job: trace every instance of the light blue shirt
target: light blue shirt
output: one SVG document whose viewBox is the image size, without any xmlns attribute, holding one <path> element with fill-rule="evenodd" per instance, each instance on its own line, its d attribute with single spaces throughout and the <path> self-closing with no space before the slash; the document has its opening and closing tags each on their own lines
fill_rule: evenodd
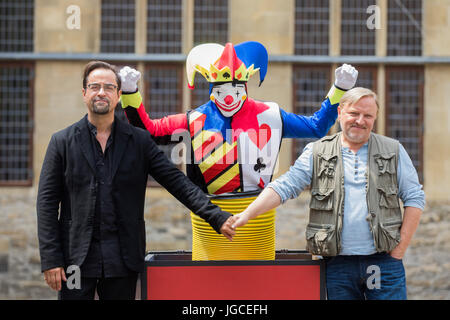
<svg viewBox="0 0 450 320">
<path fill-rule="evenodd" d="M 341 255 L 368 255 L 376 252 L 373 237 L 369 227 L 369 223 L 366 219 L 368 212 L 365 187 L 365 175 L 367 168 L 368 142 L 355 153 L 346 147 L 342 147 L 342 153 L 344 168 L 344 185 L 345 191 L 344 214 L 342 234 L 342 246 Z M 295 198 L 311 183 L 313 168 L 312 143 L 309 143 L 289 171 L 268 185 L 272 189 L 279 194 L 282 203 L 289 199 Z M 425 198 L 423 190 L 412 162 L 404 147 L 400 143 L 399 150 L 399 158 L 397 172 L 399 192 L 399 196 L 405 207 L 411 206 L 423 210 L 425 205 Z"/>
</svg>

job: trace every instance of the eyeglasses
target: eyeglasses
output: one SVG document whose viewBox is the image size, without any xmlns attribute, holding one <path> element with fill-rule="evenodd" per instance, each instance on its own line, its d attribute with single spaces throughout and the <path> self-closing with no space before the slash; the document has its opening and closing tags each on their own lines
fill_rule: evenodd
<svg viewBox="0 0 450 320">
<path fill-rule="evenodd" d="M 113 93 L 117 88 L 117 86 L 113 84 L 103 84 L 103 90 L 107 93 Z M 94 92 L 98 92 L 101 90 L 102 86 L 101 84 L 97 83 L 90 83 L 92 84 L 88 84 L 87 86 L 90 90 Z"/>
</svg>

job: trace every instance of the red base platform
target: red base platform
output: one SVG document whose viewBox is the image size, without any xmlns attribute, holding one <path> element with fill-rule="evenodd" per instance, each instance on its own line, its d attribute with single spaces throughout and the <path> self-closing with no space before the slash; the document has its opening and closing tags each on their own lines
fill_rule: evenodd
<svg viewBox="0 0 450 320">
<path fill-rule="evenodd" d="M 141 298 L 145 300 L 313 300 L 326 299 L 325 282 L 325 263 L 321 260 L 311 260 L 312 256 L 307 251 L 277 251 L 275 260 L 267 261 L 254 260 L 224 261 L 192 261 L 191 252 L 150 252 L 146 258 L 146 271 L 141 277 Z"/>
</svg>

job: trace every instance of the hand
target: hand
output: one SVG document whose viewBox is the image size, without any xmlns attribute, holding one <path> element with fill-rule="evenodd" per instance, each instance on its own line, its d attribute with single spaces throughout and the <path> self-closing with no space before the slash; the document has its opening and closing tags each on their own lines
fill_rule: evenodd
<svg viewBox="0 0 450 320">
<path fill-rule="evenodd" d="M 141 76 L 140 72 L 134 69 L 127 66 L 125 66 L 119 71 L 119 75 L 121 80 L 121 87 L 123 92 L 128 93 L 132 93 L 137 91 L 137 83 L 139 80 Z"/>
<path fill-rule="evenodd" d="M 353 88 L 356 83 L 356 82 L 358 75 L 358 71 L 352 66 L 348 64 L 343 64 L 343 65 L 335 70 L 335 86 L 341 89 L 346 90 Z"/>
<path fill-rule="evenodd" d="M 64 270 L 64 268 L 60 267 L 56 267 L 58 268 L 55 268 L 44 271 L 44 279 L 47 283 L 53 290 L 60 291 L 61 289 L 61 280 L 67 281 Z"/>
<path fill-rule="evenodd" d="M 231 226 L 235 218 L 233 217 L 235 216 L 231 216 L 224 222 L 220 229 L 220 231 L 228 240 L 232 241 L 233 236 L 235 235 L 235 231 L 234 230 Z"/>
<path fill-rule="evenodd" d="M 238 214 L 237 214 L 233 217 L 235 218 L 233 223 L 232 226 L 233 229 L 240 227 L 245 225 L 248 221 L 249 220 L 247 215 L 243 212 Z"/>
<path fill-rule="evenodd" d="M 398 247 L 400 246 L 398 246 L 395 248 L 389 253 L 391 256 L 392 257 L 399 260 L 402 260 L 405 252 Z"/>
</svg>

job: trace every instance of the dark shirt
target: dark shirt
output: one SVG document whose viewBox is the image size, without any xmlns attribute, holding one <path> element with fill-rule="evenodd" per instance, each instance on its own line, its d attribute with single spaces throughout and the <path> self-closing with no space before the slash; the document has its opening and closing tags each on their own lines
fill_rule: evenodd
<svg viewBox="0 0 450 320">
<path fill-rule="evenodd" d="M 115 123 L 112 124 L 111 132 L 106 145 L 104 154 L 100 144 L 96 138 L 97 128 L 86 119 L 86 124 L 91 134 L 91 143 L 95 161 L 97 194 L 95 210 L 93 234 L 89 250 L 85 260 L 80 268 L 82 277 L 93 277 L 97 278 L 104 277 L 122 277 L 130 275 L 132 273 L 124 264 L 120 250 L 120 246 L 114 202 L 112 196 L 112 165 L 114 141 L 114 131 Z"/>
</svg>

